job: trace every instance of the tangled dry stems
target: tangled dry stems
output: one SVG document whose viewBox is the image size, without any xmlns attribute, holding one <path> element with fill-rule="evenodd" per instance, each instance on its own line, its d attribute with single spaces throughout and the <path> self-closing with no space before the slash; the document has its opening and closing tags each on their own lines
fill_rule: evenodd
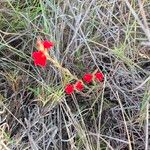
<svg viewBox="0 0 150 150">
<path fill-rule="evenodd" d="M 0 9 L 2 20 L 0 24 L 1 41 L 0 62 L 0 94 L 3 96 L 1 108 L 5 110 L 0 119 L 10 127 L 5 131 L 9 134 L 7 142 L 3 142 L 8 149 L 80 149 L 92 150 L 95 149 L 134 149 L 138 150 L 144 149 L 148 150 L 149 140 L 148 142 L 149 133 L 148 108 L 150 96 L 149 95 L 149 64 L 149 45 L 144 43 L 149 43 L 149 35 L 145 30 L 145 24 L 148 29 L 150 15 L 148 10 L 150 3 L 147 1 L 141 4 L 142 1 L 135 1 L 130 4 L 127 0 L 123 1 L 107 1 L 103 0 L 99 1 L 94 0 L 80 1 L 63 1 L 55 1 L 55 3 L 47 1 L 36 1 L 30 4 L 30 1 L 23 4 L 19 1 L 18 3 L 9 1 L 2 4 Z M 85 95 L 75 94 L 71 97 L 65 96 L 61 94 L 62 88 L 60 84 L 62 79 L 59 71 L 53 64 L 49 64 L 46 69 L 34 68 L 30 53 L 35 50 L 35 43 L 37 35 L 56 41 L 56 46 L 54 51 L 49 52 L 72 73 L 79 78 L 86 72 L 90 71 L 93 72 L 96 68 L 105 71 L 106 77 L 103 90 L 98 87 L 90 87 L 93 89 Z M 40 101 L 41 97 L 49 102 L 43 107 Z M 142 13 L 137 14 L 140 8 Z M 40 86 L 40 92 L 36 89 Z"/>
</svg>

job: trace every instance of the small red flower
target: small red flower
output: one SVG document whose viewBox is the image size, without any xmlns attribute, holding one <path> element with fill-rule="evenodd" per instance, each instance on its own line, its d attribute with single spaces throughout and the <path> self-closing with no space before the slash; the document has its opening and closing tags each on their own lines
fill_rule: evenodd
<svg viewBox="0 0 150 150">
<path fill-rule="evenodd" d="M 95 78 L 99 81 L 102 82 L 104 78 L 104 74 L 102 72 L 98 72 L 95 74 Z"/>
<path fill-rule="evenodd" d="M 77 81 L 75 84 L 75 88 L 79 91 L 82 91 L 84 88 L 84 86 L 82 82 L 81 81 Z"/>
<path fill-rule="evenodd" d="M 65 92 L 70 95 L 71 94 L 74 92 L 74 86 L 71 84 L 67 84 L 65 88 Z"/>
<path fill-rule="evenodd" d="M 38 52 L 33 52 L 32 55 L 33 60 L 34 58 L 34 62 L 35 66 L 40 65 L 38 66 L 45 67 L 46 65 L 46 57 L 42 51 L 36 51 Z"/>
<path fill-rule="evenodd" d="M 91 83 L 93 78 L 93 75 L 89 73 L 86 73 L 83 78 L 83 80 L 87 83 Z"/>
<path fill-rule="evenodd" d="M 54 45 L 54 43 L 50 41 L 45 40 L 44 42 L 43 40 L 43 44 L 44 48 L 52 48 Z"/>
</svg>

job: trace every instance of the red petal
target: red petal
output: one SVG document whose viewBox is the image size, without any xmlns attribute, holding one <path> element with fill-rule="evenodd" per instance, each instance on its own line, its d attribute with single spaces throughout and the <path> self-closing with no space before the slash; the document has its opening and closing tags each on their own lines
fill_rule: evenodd
<svg viewBox="0 0 150 150">
<path fill-rule="evenodd" d="M 104 76 L 102 72 L 101 72 L 97 72 L 95 75 L 96 79 L 101 82 L 102 80 L 103 82 Z"/>
<path fill-rule="evenodd" d="M 93 79 L 93 75 L 89 73 L 88 73 L 84 75 L 83 80 L 87 83 L 91 83 Z"/>
<path fill-rule="evenodd" d="M 33 52 L 32 54 L 32 58 L 34 58 L 34 59 L 38 57 L 39 57 L 39 55 L 40 51 L 36 52 Z"/>
<path fill-rule="evenodd" d="M 38 59 L 34 60 L 34 64 L 37 65 L 42 66 L 40 67 L 45 67 L 46 65 L 46 59 L 41 58 L 43 59 Z"/>
<path fill-rule="evenodd" d="M 77 81 L 75 84 L 75 88 L 79 91 L 82 91 L 84 87 L 83 83 L 81 81 Z"/>
<path fill-rule="evenodd" d="M 65 92 L 70 95 L 71 94 L 74 92 L 74 86 L 71 84 L 67 84 L 65 88 Z"/>
<path fill-rule="evenodd" d="M 52 48 L 54 45 L 54 43 L 50 41 L 44 40 L 46 41 L 43 41 L 44 48 Z"/>
<path fill-rule="evenodd" d="M 37 65 L 42 66 L 40 67 L 45 67 L 46 65 L 46 57 L 42 51 L 37 51 L 39 52 L 34 52 L 33 51 L 32 56 L 34 59 L 34 64 Z"/>
</svg>

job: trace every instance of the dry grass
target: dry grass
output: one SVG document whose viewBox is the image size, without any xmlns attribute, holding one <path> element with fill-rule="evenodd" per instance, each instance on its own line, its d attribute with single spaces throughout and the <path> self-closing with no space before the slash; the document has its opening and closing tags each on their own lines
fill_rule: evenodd
<svg viewBox="0 0 150 150">
<path fill-rule="evenodd" d="M 88 0 L 84 1 L 68 0 L 61 0 L 57 1 L 49 0 L 24 0 L 15 1 L 8 0 L 0 2 L 0 103 L 0 147 L 2 150 L 6 149 L 25 150 L 29 149 L 38 150 L 83 150 L 103 150 L 107 149 L 116 150 L 136 150 L 149 149 L 149 138 L 150 134 L 149 127 L 150 76 L 150 2 L 147 0 L 128 1 L 130 0 Z M 64 77 L 60 71 L 51 63 L 47 64 L 46 68 L 34 67 L 31 53 L 36 50 L 36 40 L 38 36 L 54 41 L 55 45 L 54 49 L 50 51 L 50 55 L 54 57 L 75 76 L 82 78 L 83 74 L 87 72 L 92 72 L 96 69 L 103 70 L 105 77 L 103 88 L 94 84 L 89 86 L 89 90 L 85 89 L 84 94 L 76 93 L 71 96 L 64 94 L 64 86 L 62 83 L 71 81 L 68 77 Z"/>
</svg>

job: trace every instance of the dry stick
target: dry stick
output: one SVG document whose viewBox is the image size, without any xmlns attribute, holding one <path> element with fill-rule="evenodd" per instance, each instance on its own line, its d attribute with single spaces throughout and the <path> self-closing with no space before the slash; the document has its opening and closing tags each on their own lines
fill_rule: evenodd
<svg viewBox="0 0 150 150">
<path fill-rule="evenodd" d="M 149 107 L 150 95 L 150 91 L 149 86 L 150 84 L 146 85 L 148 86 L 148 92 L 147 90 L 148 94 L 148 98 L 146 104 L 146 111 L 145 124 L 145 135 L 146 133 L 145 140 L 145 150 L 148 150 L 149 148 Z"/>
<path fill-rule="evenodd" d="M 121 101 L 119 97 L 118 92 L 116 92 L 116 94 L 118 98 L 119 105 L 120 105 L 123 118 L 125 127 L 126 128 L 127 136 L 129 144 L 129 150 L 132 150 L 131 142 L 128 129 L 125 118 L 124 114 L 124 110 L 122 105 L 121 102 Z"/>
<path fill-rule="evenodd" d="M 83 118 L 82 113 L 80 110 L 79 105 L 76 98 L 74 94 L 73 95 L 72 97 L 74 101 L 74 105 L 75 104 L 79 114 L 81 117 L 81 125 L 83 130 L 86 131 L 87 131 L 87 129 Z M 87 135 L 86 138 L 88 144 L 88 148 L 92 150 L 90 139 L 89 135 Z"/>
<path fill-rule="evenodd" d="M 54 66 L 60 70 L 58 71 L 60 71 L 65 74 L 71 77 L 73 78 L 71 79 L 79 80 L 76 76 L 72 74 L 69 70 L 61 66 L 57 60 L 53 58 L 48 55 L 47 58 L 51 63 L 53 63 Z"/>
<path fill-rule="evenodd" d="M 128 0 L 123 0 L 127 3 L 126 4 L 130 10 L 135 19 L 136 19 L 144 32 L 147 37 L 150 43 L 150 32 L 149 28 L 146 28 L 145 24 L 144 26 L 141 20 L 139 18 L 135 11 L 132 7 Z"/>
<path fill-rule="evenodd" d="M 150 81 L 150 75 L 147 79 L 146 78 L 144 82 L 143 82 L 137 87 L 131 90 L 128 91 L 132 91 L 130 92 L 135 91 L 143 86 L 148 82 Z"/>
<path fill-rule="evenodd" d="M 18 123 L 22 125 L 24 129 L 26 129 L 25 125 L 12 113 L 2 102 L 2 106 L 11 114 L 14 119 L 18 121 Z"/>
<path fill-rule="evenodd" d="M 145 150 L 148 150 L 149 146 L 149 101 L 147 101 L 146 112 L 146 122 L 145 131 L 146 135 L 145 140 Z"/>
<path fill-rule="evenodd" d="M 100 132 L 101 128 L 101 121 L 102 115 L 101 117 L 102 114 L 104 101 L 104 90 L 105 88 L 103 88 L 102 97 L 100 106 L 99 115 L 98 128 L 98 132 L 100 136 L 100 134 L 101 130 Z M 99 138 L 100 138 L 102 137 L 98 136 L 97 148 L 97 150 L 99 145 L 100 147 L 100 143 Z M 104 83 L 104 87 L 105 87 L 105 81 Z M 106 79 L 106 78 L 105 77 L 105 79 Z"/>
<path fill-rule="evenodd" d="M 144 0 L 141 2 L 141 0 L 138 0 L 139 5 L 140 9 L 140 12 L 143 19 L 143 23 L 146 29 L 149 30 L 149 29 L 148 25 L 147 20 L 144 9 L 143 10 Z M 148 42 L 142 42 L 141 44 L 145 45 L 150 46 L 150 41 Z M 150 31 L 149 32 L 150 34 Z"/>
<path fill-rule="evenodd" d="M 143 22 L 147 30 L 148 29 L 149 29 L 148 25 L 147 20 L 144 9 L 143 8 L 144 0 L 142 3 L 141 0 L 138 0 L 138 4 L 139 2 L 141 16 L 143 17 Z"/>
<path fill-rule="evenodd" d="M 0 148 L 2 148 L 2 147 L 6 149 L 4 150 L 10 150 L 3 141 L 0 141 L 0 146 L 1 144 Z"/>
<path fill-rule="evenodd" d="M 5 131 L 5 127 L 6 125 L 8 129 L 9 127 L 10 126 L 6 123 L 4 123 L 4 124 L 0 126 L 0 150 L 4 149 L 5 147 L 5 150 L 11 150 L 7 147 L 6 142 L 5 140 L 9 141 L 8 140 L 5 136 L 4 133 L 5 133 L 4 129 Z"/>
<path fill-rule="evenodd" d="M 78 133 L 81 138 L 81 140 L 82 140 L 84 145 L 86 148 L 86 150 L 90 150 L 92 149 L 88 146 L 86 146 L 86 143 L 88 145 L 88 141 L 86 137 L 87 137 L 85 132 L 81 126 L 74 117 L 73 114 L 72 114 L 70 109 L 67 103 L 66 102 L 65 100 L 64 103 L 66 107 L 66 110 L 65 108 L 61 103 L 61 105 L 63 108 L 66 114 L 72 123 L 73 125 L 76 129 Z"/>
</svg>

